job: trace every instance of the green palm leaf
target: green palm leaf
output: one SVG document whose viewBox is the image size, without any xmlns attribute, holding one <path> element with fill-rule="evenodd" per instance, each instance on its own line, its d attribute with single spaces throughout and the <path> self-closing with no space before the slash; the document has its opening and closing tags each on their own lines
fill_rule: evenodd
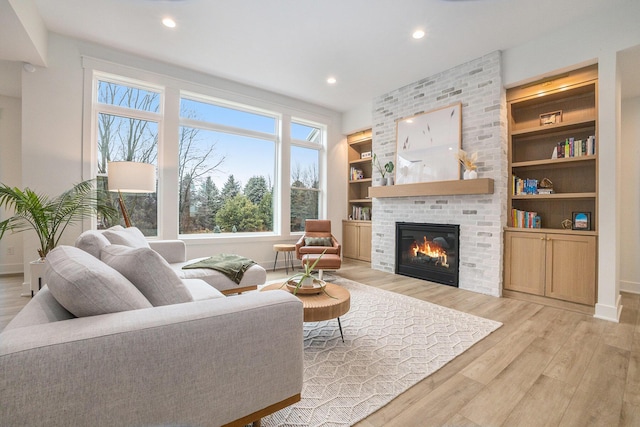
<svg viewBox="0 0 640 427">
<path fill-rule="evenodd" d="M 50 250 L 56 247 L 62 235 L 68 226 L 76 223 L 84 218 L 97 212 L 110 219 L 117 218 L 117 210 L 112 206 L 106 203 L 104 197 L 99 197 L 94 187 L 94 180 L 89 180 L 78 183 L 60 195 L 52 199 L 45 195 L 40 195 L 28 188 L 22 190 L 16 187 L 10 187 L 4 184 L 0 184 L 0 206 L 14 211 L 14 216 L 0 222 L 0 240 L 8 230 L 14 233 L 32 230 L 36 232 L 40 245 L 38 252 L 43 259 Z"/>
</svg>

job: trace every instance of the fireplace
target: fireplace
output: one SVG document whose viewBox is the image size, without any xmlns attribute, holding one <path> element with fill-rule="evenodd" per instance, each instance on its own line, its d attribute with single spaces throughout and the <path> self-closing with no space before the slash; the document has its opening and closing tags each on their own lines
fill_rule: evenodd
<svg viewBox="0 0 640 427">
<path fill-rule="evenodd" d="M 458 287 L 459 247 L 459 225 L 397 222 L 396 227 L 396 255 L 395 272 L 398 274 L 452 286 Z"/>
</svg>

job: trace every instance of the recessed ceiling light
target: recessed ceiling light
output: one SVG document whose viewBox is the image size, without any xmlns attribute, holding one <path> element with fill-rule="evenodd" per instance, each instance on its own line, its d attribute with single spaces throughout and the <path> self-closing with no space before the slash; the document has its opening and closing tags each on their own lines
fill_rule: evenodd
<svg viewBox="0 0 640 427">
<path fill-rule="evenodd" d="M 167 17 L 162 20 L 163 25 L 164 25 L 169 28 L 174 28 L 176 27 L 176 23 L 172 18 L 168 17 Z"/>
<path fill-rule="evenodd" d="M 420 39 L 424 37 L 425 35 L 425 31 L 420 29 L 413 32 L 412 37 L 415 39 Z"/>
<path fill-rule="evenodd" d="M 332 85 L 336 83 L 337 81 L 335 77 L 330 77 L 328 78 L 327 79 L 327 83 Z"/>
</svg>

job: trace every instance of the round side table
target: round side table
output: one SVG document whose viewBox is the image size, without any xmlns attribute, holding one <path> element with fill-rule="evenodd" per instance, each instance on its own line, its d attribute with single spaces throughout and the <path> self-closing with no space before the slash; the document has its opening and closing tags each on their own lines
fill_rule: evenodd
<svg viewBox="0 0 640 427">
<path fill-rule="evenodd" d="M 276 253 L 273 270 L 274 272 L 276 267 L 279 252 L 283 252 L 285 257 L 285 262 L 286 274 L 288 274 L 289 265 L 290 263 L 292 271 L 294 271 L 293 261 L 295 249 L 295 244 L 274 244 L 273 249 Z"/>
</svg>

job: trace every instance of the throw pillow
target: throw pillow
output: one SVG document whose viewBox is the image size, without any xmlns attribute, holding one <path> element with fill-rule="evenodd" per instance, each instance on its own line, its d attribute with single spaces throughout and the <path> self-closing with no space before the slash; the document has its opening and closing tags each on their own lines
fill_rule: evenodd
<svg viewBox="0 0 640 427">
<path fill-rule="evenodd" d="M 45 281 L 52 295 L 64 308 L 77 317 L 83 317 L 152 307 L 151 303 L 122 275 L 90 254 L 76 247 L 62 245 L 57 247 L 46 255 Z"/>
<path fill-rule="evenodd" d="M 308 246 L 333 246 L 331 237 L 305 237 L 305 245 Z"/>
<path fill-rule="evenodd" d="M 101 253 L 101 258 L 105 263 L 119 272 L 135 285 L 140 292 L 155 306 L 175 304 L 193 301 L 191 294 L 177 274 L 159 254 L 150 248 L 132 248 L 120 245 L 111 245 L 104 248 Z"/>
<path fill-rule="evenodd" d="M 109 241 L 101 232 L 94 230 L 88 230 L 84 232 L 76 239 L 75 244 L 76 247 L 81 249 L 99 259 L 101 250 L 106 246 L 110 245 Z"/>
<path fill-rule="evenodd" d="M 124 228 L 120 226 L 115 226 L 104 231 L 103 234 L 109 241 L 112 244 L 122 245 L 137 248 L 151 248 L 145 237 L 139 229 L 135 227 Z"/>
</svg>

